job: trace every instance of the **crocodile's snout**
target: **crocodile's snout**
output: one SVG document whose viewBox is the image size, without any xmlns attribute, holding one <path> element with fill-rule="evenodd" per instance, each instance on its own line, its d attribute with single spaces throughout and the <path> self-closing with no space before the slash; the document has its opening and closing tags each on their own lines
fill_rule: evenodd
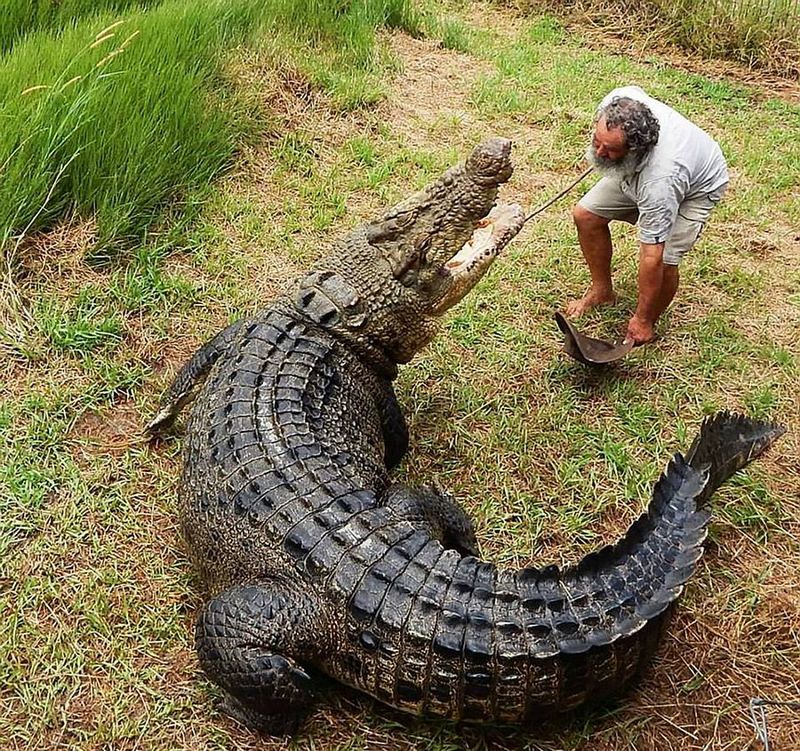
<svg viewBox="0 0 800 751">
<path fill-rule="evenodd" d="M 468 158 L 466 164 L 466 171 L 473 181 L 479 184 L 490 186 L 502 184 L 509 179 L 513 171 L 513 167 L 511 159 L 511 151 L 512 143 L 509 139 L 501 138 L 491 138 L 477 146 Z"/>
</svg>

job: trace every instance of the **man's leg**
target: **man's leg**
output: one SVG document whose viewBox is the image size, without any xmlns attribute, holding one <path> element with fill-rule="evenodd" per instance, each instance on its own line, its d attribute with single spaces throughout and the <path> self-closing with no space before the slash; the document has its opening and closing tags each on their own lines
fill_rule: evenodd
<svg viewBox="0 0 800 751">
<path fill-rule="evenodd" d="M 709 217 L 727 188 L 726 184 L 709 195 L 686 200 L 680 205 L 673 230 L 665 245 L 662 287 L 657 301 L 654 322 L 665 312 L 675 297 L 679 284 L 679 264 L 685 256 L 696 244 Z"/>
<path fill-rule="evenodd" d="M 711 212 L 725 192 L 726 184 L 712 194 L 685 200 L 679 207 L 673 230 L 664 247 L 661 284 L 646 318 L 634 316 L 629 323 L 627 335 L 636 339 L 638 344 L 643 344 L 655 338 L 654 329 L 655 324 L 674 299 L 679 285 L 679 263 L 696 243 Z M 640 275 L 640 294 L 642 281 Z"/>
<path fill-rule="evenodd" d="M 583 196 L 573 210 L 573 217 L 577 230 L 580 247 L 591 274 L 591 286 L 583 297 L 569 302 L 566 308 L 566 316 L 575 317 L 598 305 L 613 303 L 616 298 L 613 289 L 611 274 L 612 245 L 609 224 L 612 219 L 635 223 L 638 217 L 638 212 L 635 205 L 630 198 L 623 194 L 617 181 L 604 176 Z"/>
<path fill-rule="evenodd" d="M 576 317 L 596 306 L 615 302 L 616 298 L 611 277 L 611 268 L 612 246 L 609 225 L 611 220 L 597 215 L 578 204 L 573 208 L 573 217 L 577 230 L 580 247 L 590 271 L 591 285 L 583 297 L 570 301 L 567 306 L 566 313 L 568 317 Z"/>
<path fill-rule="evenodd" d="M 626 341 L 632 341 L 638 346 L 655 340 L 655 324 L 674 297 L 678 284 L 678 266 L 663 263 L 663 246 L 643 244 L 641 248 L 638 279 L 639 295 L 636 311 L 629 321 L 626 333 Z"/>
</svg>

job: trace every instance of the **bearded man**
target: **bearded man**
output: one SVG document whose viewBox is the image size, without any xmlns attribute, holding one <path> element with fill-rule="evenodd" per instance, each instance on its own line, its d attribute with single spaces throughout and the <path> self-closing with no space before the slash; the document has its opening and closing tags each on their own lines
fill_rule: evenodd
<svg viewBox="0 0 800 751">
<path fill-rule="evenodd" d="M 612 246 L 609 223 L 617 219 L 637 225 L 640 240 L 637 309 L 627 325 L 626 340 L 639 345 L 653 340 L 655 323 L 673 300 L 679 284 L 678 267 L 683 257 L 695 244 L 711 212 L 725 192 L 728 182 L 727 164 L 718 143 L 705 132 L 673 109 L 648 95 L 639 87 L 629 86 L 613 90 L 602 101 L 596 113 L 593 136 L 586 153 L 587 159 L 603 177 L 583 196 L 573 210 L 580 246 L 591 275 L 591 286 L 582 298 L 570 302 L 565 310 L 568 317 L 576 317 L 596 306 L 615 302 L 611 273 Z"/>
</svg>

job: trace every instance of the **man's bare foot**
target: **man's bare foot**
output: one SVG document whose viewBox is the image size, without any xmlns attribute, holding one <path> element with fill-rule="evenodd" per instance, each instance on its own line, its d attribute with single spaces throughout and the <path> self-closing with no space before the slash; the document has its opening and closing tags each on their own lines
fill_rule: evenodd
<svg viewBox="0 0 800 751">
<path fill-rule="evenodd" d="M 569 318 L 576 318 L 582 315 L 589 310 L 595 307 L 608 304 L 612 304 L 616 302 L 616 294 L 612 292 L 598 292 L 590 288 L 582 298 L 570 301 L 566 307 L 566 316 Z"/>
</svg>

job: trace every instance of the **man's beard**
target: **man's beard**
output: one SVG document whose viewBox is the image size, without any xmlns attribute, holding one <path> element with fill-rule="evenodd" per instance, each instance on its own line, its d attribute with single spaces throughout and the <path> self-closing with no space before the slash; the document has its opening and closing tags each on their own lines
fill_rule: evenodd
<svg viewBox="0 0 800 751">
<path fill-rule="evenodd" d="M 585 155 L 587 160 L 595 169 L 601 175 L 618 181 L 633 175 L 642 159 L 642 155 L 636 152 L 630 151 L 623 157 L 617 160 L 599 156 L 593 144 L 589 143 Z"/>
</svg>

